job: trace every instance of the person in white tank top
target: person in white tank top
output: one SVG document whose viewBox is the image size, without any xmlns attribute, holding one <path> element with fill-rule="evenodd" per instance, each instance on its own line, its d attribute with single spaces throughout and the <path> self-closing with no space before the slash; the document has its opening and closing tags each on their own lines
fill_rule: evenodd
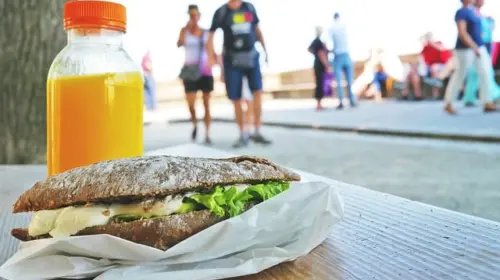
<svg viewBox="0 0 500 280">
<path fill-rule="evenodd" d="M 210 94 L 214 88 L 214 82 L 211 68 L 208 64 L 208 55 L 216 55 L 214 54 L 208 54 L 206 50 L 206 44 L 208 37 L 208 33 L 197 24 L 200 18 L 199 8 L 195 5 L 189 5 L 188 10 L 190 18 L 186 26 L 181 30 L 177 44 L 178 47 L 184 47 L 185 51 L 185 60 L 184 65 L 194 66 L 198 65 L 201 75 L 200 79 L 194 81 L 185 79 L 183 81 L 186 95 L 186 99 L 190 113 L 193 129 L 191 135 L 192 141 L 196 141 L 197 135 L 197 117 L 195 108 L 196 96 L 198 91 L 203 91 L 203 102 L 205 113 L 204 120 L 205 128 L 205 144 L 212 144 L 209 134 L 211 122 L 210 105 Z"/>
</svg>

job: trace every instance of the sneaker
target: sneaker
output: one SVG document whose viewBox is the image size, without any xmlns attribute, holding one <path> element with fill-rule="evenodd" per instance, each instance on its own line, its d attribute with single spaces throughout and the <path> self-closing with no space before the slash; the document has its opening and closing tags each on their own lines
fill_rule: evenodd
<svg viewBox="0 0 500 280">
<path fill-rule="evenodd" d="M 345 108 L 344 107 L 342 103 L 340 103 L 336 108 L 337 110 L 341 110 Z"/>
<path fill-rule="evenodd" d="M 475 105 L 475 103 L 473 102 L 465 102 L 464 106 L 467 107 L 474 107 Z"/>
<path fill-rule="evenodd" d="M 444 109 L 444 111 L 451 115 L 456 115 L 457 113 L 451 104 L 447 104 Z"/>
<path fill-rule="evenodd" d="M 212 141 L 210 137 L 206 137 L 205 140 L 205 145 L 212 145 Z"/>
<path fill-rule="evenodd" d="M 268 139 L 266 139 L 263 135 L 259 134 L 255 134 L 251 136 L 250 135 L 250 139 L 254 142 L 260 144 L 268 145 L 273 143 L 272 142 L 272 141 Z"/>
<path fill-rule="evenodd" d="M 485 104 L 484 107 L 484 111 L 485 113 L 498 112 L 498 110 L 494 104 L 492 103 L 488 103 L 490 104 Z"/>
<path fill-rule="evenodd" d="M 236 142 L 234 143 L 232 147 L 235 148 L 242 148 L 248 146 L 249 141 L 243 137 L 240 136 Z"/>
</svg>

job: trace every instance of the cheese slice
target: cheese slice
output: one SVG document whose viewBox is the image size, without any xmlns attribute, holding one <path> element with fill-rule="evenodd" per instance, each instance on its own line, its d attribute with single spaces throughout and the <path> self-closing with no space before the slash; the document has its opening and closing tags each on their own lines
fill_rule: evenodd
<svg viewBox="0 0 500 280">
<path fill-rule="evenodd" d="M 142 203 L 124 204 L 99 205 L 68 207 L 52 210 L 42 210 L 34 213 L 28 227 L 28 232 L 30 236 L 36 236 L 48 234 L 54 237 L 67 237 L 73 235 L 86 228 L 96 226 L 100 226 L 108 224 L 113 217 L 119 215 L 129 215 L 140 216 L 146 218 L 150 218 L 154 216 L 166 216 L 176 213 L 181 207 L 184 198 L 192 196 L 197 193 L 192 192 L 182 195 L 168 196 L 161 200 L 156 201 L 152 206 L 146 209 Z M 233 186 L 240 192 L 249 187 L 249 185 L 243 184 Z M 234 187 L 232 186 L 226 188 Z"/>
<path fill-rule="evenodd" d="M 168 196 L 163 200 L 156 201 L 150 208 L 145 209 L 142 203 L 128 204 L 96 205 L 89 206 L 69 207 L 53 210 L 43 210 L 34 213 L 28 228 L 28 232 L 30 236 L 36 236 L 45 234 L 49 234 L 53 237 L 66 237 L 74 234 L 88 227 L 107 225 L 112 217 L 123 214 L 141 216 L 147 218 L 154 216 L 165 216 L 173 214 L 181 207 L 183 199 L 195 193 L 189 193 L 184 195 Z"/>
</svg>

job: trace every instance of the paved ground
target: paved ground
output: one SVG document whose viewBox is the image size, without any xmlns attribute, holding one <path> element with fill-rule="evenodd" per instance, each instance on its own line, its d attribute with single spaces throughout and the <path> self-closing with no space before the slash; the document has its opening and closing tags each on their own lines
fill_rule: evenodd
<svg viewBox="0 0 500 280">
<path fill-rule="evenodd" d="M 434 101 L 418 102 L 408 102 L 386 101 L 382 103 L 377 103 L 366 101 L 361 103 L 359 108 L 340 111 L 332 109 L 319 113 L 314 111 L 314 100 L 266 100 L 264 108 L 264 122 L 271 124 L 298 125 L 313 127 L 329 127 L 341 129 L 368 130 L 373 131 L 392 131 L 441 135 L 452 135 L 494 138 L 500 143 L 500 113 L 485 115 L 482 111 L 480 106 L 473 108 L 464 108 L 461 104 L 457 104 L 459 116 L 449 116 L 442 112 L 442 103 Z M 162 120 L 166 118 L 175 119 L 186 119 L 188 115 L 184 103 L 177 103 L 159 111 L 154 117 L 148 116 L 147 119 Z M 232 120 L 233 114 L 231 107 L 228 103 L 215 104 L 211 114 L 215 117 Z M 335 100 L 327 100 L 326 105 L 332 108 L 337 104 Z M 200 107 L 199 113 L 203 112 Z"/>
<path fill-rule="evenodd" d="M 276 141 L 273 146 L 265 147 L 253 145 L 247 148 L 235 151 L 238 153 L 263 156 L 282 164 L 329 177 L 334 179 L 457 211 L 499 221 L 500 213 L 497 208 L 500 198 L 500 145 L 496 144 L 483 144 L 468 142 L 454 142 L 438 140 L 428 140 L 375 136 L 293 129 L 273 128 L 266 127 L 265 132 Z M 190 126 L 186 124 L 167 125 L 158 123 L 147 127 L 145 131 L 145 149 L 150 150 L 185 143 L 189 140 Z M 215 124 L 212 132 L 215 148 L 232 151 L 231 144 L 237 135 L 233 125 L 225 124 Z"/>
</svg>

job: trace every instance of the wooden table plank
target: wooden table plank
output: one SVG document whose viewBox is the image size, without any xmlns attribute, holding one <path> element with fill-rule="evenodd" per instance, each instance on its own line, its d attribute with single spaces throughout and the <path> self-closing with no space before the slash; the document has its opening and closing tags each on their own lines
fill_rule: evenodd
<svg viewBox="0 0 500 280">
<path fill-rule="evenodd" d="M 343 197 L 345 204 L 345 219 L 335 227 L 329 238 L 312 252 L 294 262 L 281 264 L 256 275 L 246 277 L 242 279 L 469 279 L 496 279 L 500 270 L 500 224 L 490 221 L 407 200 L 401 198 L 338 182 L 304 172 L 300 172 L 309 181 L 325 181 L 335 186 Z M 26 225 L 28 217 L 21 215 L 10 215 L 10 206 L 18 195 L 35 180 L 44 177 L 44 167 L 23 167 L 7 172 L 0 168 L 0 198 L 3 203 L 0 207 L 0 224 L 3 230 L 0 236 L 0 264 L 13 254 L 17 244 L 7 233 L 13 226 Z M 191 156 L 222 157 L 233 156 L 227 153 L 194 145 L 184 145 L 154 152 L 158 154 L 169 154 Z M 22 179 L 13 181 L 3 180 L 8 176 L 16 179 L 20 174 Z"/>
<path fill-rule="evenodd" d="M 0 166 L 0 244 L 0 265 L 4 263 L 18 248 L 19 242 L 10 235 L 10 230 L 13 228 L 24 227 L 28 224 L 30 215 L 28 214 L 13 215 L 11 212 L 13 203 L 23 191 L 30 188 L 36 180 L 43 179 L 46 175 L 46 167 L 42 165 L 38 165 L 34 166 Z"/>
</svg>

